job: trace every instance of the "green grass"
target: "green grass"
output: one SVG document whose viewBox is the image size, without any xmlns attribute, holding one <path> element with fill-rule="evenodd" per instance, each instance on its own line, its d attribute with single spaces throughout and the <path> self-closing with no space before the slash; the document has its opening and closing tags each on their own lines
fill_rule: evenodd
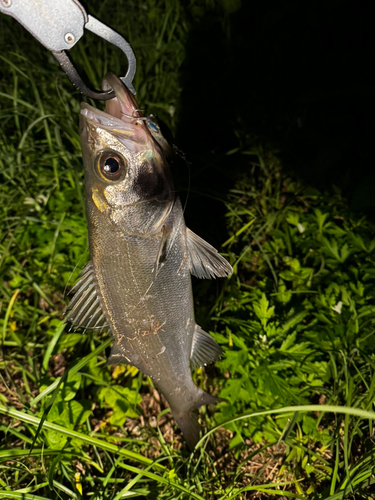
<svg viewBox="0 0 375 500">
<path fill-rule="evenodd" d="M 249 139 L 238 124 L 239 145 L 229 158 L 242 167 L 236 170 L 235 188 L 225 194 L 215 193 L 226 206 L 226 226 L 217 237 L 234 268 L 234 276 L 215 284 L 195 282 L 197 311 L 225 351 L 217 366 L 197 371 L 196 382 L 224 398 L 215 410 L 201 409 L 203 433 L 194 453 L 190 454 L 163 401 L 144 376 L 131 367 L 107 368 L 105 352 L 111 342 L 103 335 L 68 333 L 61 320 L 68 289 L 89 257 L 84 213 L 83 176 L 78 130 L 79 97 L 52 57 L 11 19 L 2 17 L 0 34 L 2 78 L 0 85 L 1 126 L 0 131 L 0 303 L 1 367 L 0 392 L 0 498 L 59 499 L 181 498 L 212 499 L 272 498 L 361 499 L 375 498 L 374 418 L 375 366 L 375 233 L 373 224 L 364 215 L 352 214 L 339 192 L 322 193 L 285 174 L 273 150 Z M 139 64 L 135 83 L 140 106 L 159 115 L 175 130 L 178 125 L 180 101 L 180 73 L 189 34 L 204 14 L 224 15 L 202 2 L 193 2 L 190 10 L 177 1 L 149 2 L 125 11 L 111 2 L 91 2 L 89 12 L 124 34 L 132 44 Z M 96 88 L 107 69 L 124 75 L 124 60 L 112 49 L 89 33 L 74 50 L 73 58 Z M 193 189 L 213 193 L 218 185 L 200 186 L 195 175 Z"/>
</svg>

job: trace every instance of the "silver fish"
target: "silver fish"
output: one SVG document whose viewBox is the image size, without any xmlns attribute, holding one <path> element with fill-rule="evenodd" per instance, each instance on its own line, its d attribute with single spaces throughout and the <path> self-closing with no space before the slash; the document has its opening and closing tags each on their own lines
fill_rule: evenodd
<svg viewBox="0 0 375 500">
<path fill-rule="evenodd" d="M 107 328 L 113 339 L 113 345 L 107 364 L 131 364 L 149 376 L 168 402 L 175 420 L 181 429 L 190 448 L 194 447 L 200 435 L 196 409 L 200 406 L 217 402 L 217 398 L 203 391 L 193 383 L 191 370 L 214 361 L 221 355 L 221 349 L 215 341 L 195 323 L 191 281 L 191 274 L 203 278 L 224 277 L 233 272 L 231 266 L 214 248 L 186 227 L 181 204 L 174 191 L 169 168 L 163 149 L 153 136 L 142 117 L 133 96 L 113 74 L 107 74 L 103 86 L 114 88 L 116 98 L 107 102 L 105 113 L 83 103 L 81 114 L 81 138 L 85 171 L 86 206 L 91 260 L 82 271 L 80 278 L 74 288 L 75 294 L 67 310 L 67 320 L 76 327 L 89 328 Z"/>
</svg>

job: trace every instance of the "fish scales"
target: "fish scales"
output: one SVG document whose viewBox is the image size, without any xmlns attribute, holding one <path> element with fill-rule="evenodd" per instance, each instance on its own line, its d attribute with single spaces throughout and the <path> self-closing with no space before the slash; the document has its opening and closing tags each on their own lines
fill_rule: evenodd
<svg viewBox="0 0 375 500">
<path fill-rule="evenodd" d="M 190 275 L 184 233 L 185 225 L 180 222 L 180 226 L 172 237 L 173 242 L 169 252 L 169 257 L 158 273 L 157 279 L 153 282 L 153 270 L 160 244 L 160 238 L 147 238 L 113 232 L 105 217 L 100 216 L 95 219 L 95 230 L 89 225 L 90 242 L 96 241 L 89 246 L 97 280 L 103 302 L 103 308 L 110 322 L 116 342 L 120 342 L 124 355 L 133 358 L 139 353 L 137 365 L 147 375 L 153 376 L 153 370 L 164 373 L 168 358 L 174 372 L 190 362 L 184 354 L 187 348 L 190 352 L 195 323 L 194 318 Z M 171 216 L 182 215 L 181 205 L 177 203 L 173 209 Z M 153 360 L 152 369 L 148 366 L 147 360 L 150 356 Z M 164 345 L 167 349 L 158 356 Z M 104 267 L 102 262 L 109 262 Z M 186 306 L 181 308 L 181 302 Z"/>
<path fill-rule="evenodd" d="M 175 195 L 167 158 L 176 148 L 164 147 L 165 142 L 153 116 L 152 125 L 141 115 L 133 96 L 114 75 L 108 74 L 103 85 L 114 89 L 117 98 L 107 102 L 105 113 L 86 104 L 82 104 L 81 121 L 81 139 L 85 169 L 86 205 L 91 261 L 84 269 L 75 289 L 76 294 L 67 310 L 67 320 L 77 327 L 88 328 L 101 328 L 106 325 L 114 340 L 108 364 L 132 364 L 150 377 L 169 403 L 173 415 L 191 449 L 200 437 L 196 411 L 201 405 L 215 403 L 218 399 L 194 385 L 190 369 L 215 361 L 222 352 L 214 340 L 195 323 L 191 278 L 192 273 L 203 279 L 231 274 L 232 268 L 216 250 L 186 227 L 180 200 Z"/>
</svg>

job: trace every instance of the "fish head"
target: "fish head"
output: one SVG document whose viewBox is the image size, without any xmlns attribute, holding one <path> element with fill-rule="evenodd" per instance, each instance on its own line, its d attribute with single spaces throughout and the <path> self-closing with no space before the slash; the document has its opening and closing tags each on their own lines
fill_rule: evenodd
<svg viewBox="0 0 375 500">
<path fill-rule="evenodd" d="M 88 210 L 98 211 L 109 219 L 118 230 L 133 234 L 145 234 L 159 229 L 170 211 L 174 201 L 174 192 L 168 163 L 161 147 L 150 132 L 145 119 L 142 115 L 132 94 L 115 75 L 109 73 L 104 79 L 103 88 L 113 87 L 116 97 L 106 102 L 105 111 L 101 111 L 83 102 L 80 117 L 80 131 L 85 171 L 86 198 Z"/>
</svg>

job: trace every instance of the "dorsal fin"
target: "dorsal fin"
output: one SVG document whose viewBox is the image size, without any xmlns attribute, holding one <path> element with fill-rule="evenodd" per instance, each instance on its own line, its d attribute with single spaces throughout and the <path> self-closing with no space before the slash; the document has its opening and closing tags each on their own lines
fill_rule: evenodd
<svg viewBox="0 0 375 500">
<path fill-rule="evenodd" d="M 197 368 L 211 363 L 219 359 L 222 353 L 222 349 L 211 336 L 211 335 L 206 332 L 198 325 L 196 325 L 193 337 L 190 360 L 191 366 L 193 370 Z"/>
<path fill-rule="evenodd" d="M 75 328 L 94 329 L 98 329 L 102 330 L 108 326 L 105 316 L 102 310 L 96 290 L 94 276 L 94 268 L 90 260 L 83 269 L 76 284 L 75 284 L 70 293 L 75 293 L 73 298 L 64 312 L 66 315 L 65 322 L 70 322 Z"/>
<path fill-rule="evenodd" d="M 187 245 L 190 258 L 191 270 L 191 274 L 199 278 L 207 278 L 209 279 L 217 277 L 225 277 L 233 272 L 231 265 L 218 253 L 216 249 L 204 240 L 187 228 Z"/>
</svg>

